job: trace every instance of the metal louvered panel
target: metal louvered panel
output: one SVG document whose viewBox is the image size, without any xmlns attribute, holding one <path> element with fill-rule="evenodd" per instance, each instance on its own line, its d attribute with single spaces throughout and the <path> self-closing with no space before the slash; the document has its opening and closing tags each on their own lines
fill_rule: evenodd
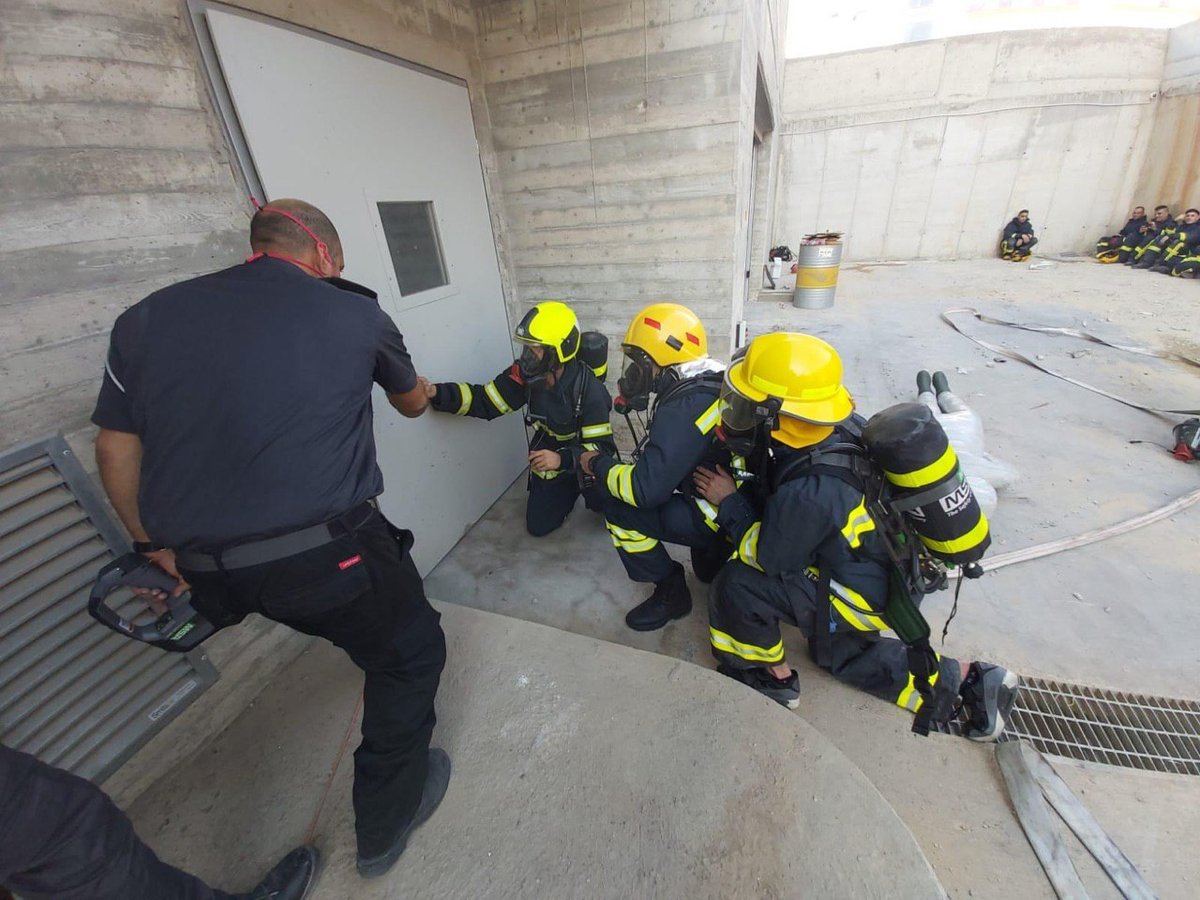
<svg viewBox="0 0 1200 900">
<path fill-rule="evenodd" d="M 87 597 L 98 570 L 128 546 L 93 485 L 62 437 L 54 437 L 0 455 L 0 742 L 31 753 L 45 761 L 97 781 L 106 777 L 216 680 L 217 673 L 201 651 L 177 655 L 123 638 L 94 622 L 86 612 Z M 126 600 L 131 609 L 143 606 L 137 600 Z"/>
</svg>

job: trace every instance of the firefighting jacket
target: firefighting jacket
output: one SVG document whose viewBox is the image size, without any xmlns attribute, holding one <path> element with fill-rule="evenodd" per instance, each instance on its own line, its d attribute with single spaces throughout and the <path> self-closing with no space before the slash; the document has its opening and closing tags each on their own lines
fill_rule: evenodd
<svg viewBox="0 0 1200 900">
<path fill-rule="evenodd" d="M 1135 238 L 1141 231 L 1142 227 L 1146 225 L 1149 220 L 1145 216 L 1129 219 L 1118 235 L 1123 238 Z"/>
<path fill-rule="evenodd" d="M 1200 222 L 1190 224 L 1178 223 L 1169 247 L 1173 256 L 1186 257 L 1194 255 L 1200 247 Z"/>
<path fill-rule="evenodd" d="M 664 504 L 676 491 L 694 499 L 709 519 L 715 518 L 715 508 L 695 495 L 692 473 L 700 465 L 730 467 L 730 454 L 717 440 L 715 432 L 720 419 L 719 398 L 720 383 L 714 380 L 702 383 L 697 379 L 684 379 L 664 392 L 654 406 L 646 440 L 633 463 L 619 463 L 612 459 L 598 458 L 591 464 L 598 481 L 615 498 L 638 508 L 651 508 Z"/>
<path fill-rule="evenodd" d="M 1034 235 L 1034 230 L 1031 222 L 1027 220 L 1022 223 L 1018 218 L 1014 217 L 1004 228 L 1003 232 L 1006 239 L 1016 235 Z"/>
<path fill-rule="evenodd" d="M 569 360 L 552 387 L 538 386 L 531 389 L 523 381 L 515 363 L 484 385 L 448 382 L 437 384 L 432 406 L 438 411 L 490 420 L 525 407 L 532 430 L 529 450 L 550 449 L 559 453 L 561 460 L 560 470 L 534 473 L 548 479 L 575 469 L 579 454 L 584 450 L 596 450 L 602 454 L 599 460 L 615 453 L 612 427 L 609 418 L 612 402 L 608 391 L 589 368 L 577 360 Z"/>
<path fill-rule="evenodd" d="M 886 549 L 867 510 L 864 493 L 841 477 L 823 472 L 819 464 L 810 469 L 799 469 L 760 499 L 742 489 L 721 502 L 717 520 L 733 542 L 739 560 L 771 576 L 805 577 L 816 583 L 828 565 L 832 602 L 841 617 L 860 630 L 879 630 L 886 627 L 878 616 L 887 603 L 889 563 Z M 810 453 L 814 448 L 794 449 L 773 441 L 774 465 L 777 470 L 797 455 Z M 838 432 L 816 447 L 847 440 Z"/>
</svg>

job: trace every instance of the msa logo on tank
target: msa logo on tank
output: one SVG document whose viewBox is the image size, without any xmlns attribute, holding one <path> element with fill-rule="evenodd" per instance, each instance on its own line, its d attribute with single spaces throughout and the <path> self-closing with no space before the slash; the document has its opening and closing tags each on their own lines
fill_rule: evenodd
<svg viewBox="0 0 1200 900">
<path fill-rule="evenodd" d="M 973 493 L 971 487 L 965 480 L 965 476 L 959 471 L 960 486 L 951 493 L 938 499 L 943 512 L 948 516 L 953 516 L 957 515 L 970 505 L 973 499 Z"/>
</svg>

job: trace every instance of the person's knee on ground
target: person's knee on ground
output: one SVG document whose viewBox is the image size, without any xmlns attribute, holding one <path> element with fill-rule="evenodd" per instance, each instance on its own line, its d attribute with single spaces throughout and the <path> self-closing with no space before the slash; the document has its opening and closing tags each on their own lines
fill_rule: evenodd
<svg viewBox="0 0 1200 900">
<path fill-rule="evenodd" d="M 534 503 L 527 503 L 525 524 L 527 532 L 530 536 L 539 538 L 547 536 L 562 527 L 568 517 L 570 510 L 561 513 L 557 511 L 551 514 L 535 508 Z"/>
</svg>

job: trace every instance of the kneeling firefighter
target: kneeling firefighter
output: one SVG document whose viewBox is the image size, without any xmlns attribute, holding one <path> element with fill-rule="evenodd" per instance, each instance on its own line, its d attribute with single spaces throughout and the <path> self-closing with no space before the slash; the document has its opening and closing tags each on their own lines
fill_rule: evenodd
<svg viewBox="0 0 1200 900">
<path fill-rule="evenodd" d="M 723 473 L 700 468 L 695 477 L 698 490 L 719 509 L 718 521 L 736 543 L 737 558 L 720 572 L 710 593 L 710 640 L 720 671 L 790 708 L 799 706 L 799 679 L 785 660 L 779 622 L 786 621 L 805 633 L 813 659 L 839 679 L 918 714 L 913 730 L 924 733 L 962 711 L 968 738 L 994 741 L 1002 731 L 1016 692 L 1016 676 L 999 666 L 940 657 L 930 647 L 928 627 L 917 606 L 924 591 L 945 586 L 946 573 L 928 554 L 935 549 L 945 559 L 974 564 L 988 544 L 987 524 L 958 468 L 954 452 L 927 407 L 909 402 L 883 411 L 864 426 L 843 383 L 840 357 L 826 342 L 805 334 L 775 333 L 756 338 L 727 369 L 722 395 L 720 437 L 735 451 L 748 456 L 758 490 L 750 497 Z M 919 534 L 901 521 L 900 508 L 928 518 Z M 889 627 L 903 640 L 880 636 Z"/>
<path fill-rule="evenodd" d="M 530 476 L 526 518 L 527 531 L 534 536 L 545 536 L 561 526 L 583 492 L 587 508 L 600 512 L 604 498 L 595 486 L 586 486 L 577 463 L 584 451 L 608 455 L 616 453 L 610 416 L 612 401 L 601 380 L 607 365 L 607 339 L 595 332 L 580 333 L 575 313 L 564 302 L 546 301 L 531 308 L 514 331 L 514 339 L 523 346 L 518 359 L 485 385 L 448 382 L 428 385 L 427 392 L 433 408 L 441 412 L 490 420 L 527 407 L 526 420 L 532 431 L 529 447 Z"/>
<path fill-rule="evenodd" d="M 650 632 L 690 613 L 692 602 L 682 565 L 672 560 L 661 541 L 692 547 L 693 570 L 702 581 L 709 581 L 732 550 L 719 534 L 715 508 L 696 493 L 690 475 L 698 464 L 729 466 L 730 455 L 715 439 L 723 364 L 708 357 L 706 332 L 695 313 L 679 304 L 657 303 L 643 309 L 633 318 L 621 346 L 629 362 L 620 380 L 616 411 L 625 414 L 650 410 L 650 420 L 629 464 L 585 453 L 584 466 L 609 495 L 605 515 L 611 538 L 631 580 L 656 585 L 650 597 L 627 614 L 625 623 L 634 630 Z"/>
</svg>

